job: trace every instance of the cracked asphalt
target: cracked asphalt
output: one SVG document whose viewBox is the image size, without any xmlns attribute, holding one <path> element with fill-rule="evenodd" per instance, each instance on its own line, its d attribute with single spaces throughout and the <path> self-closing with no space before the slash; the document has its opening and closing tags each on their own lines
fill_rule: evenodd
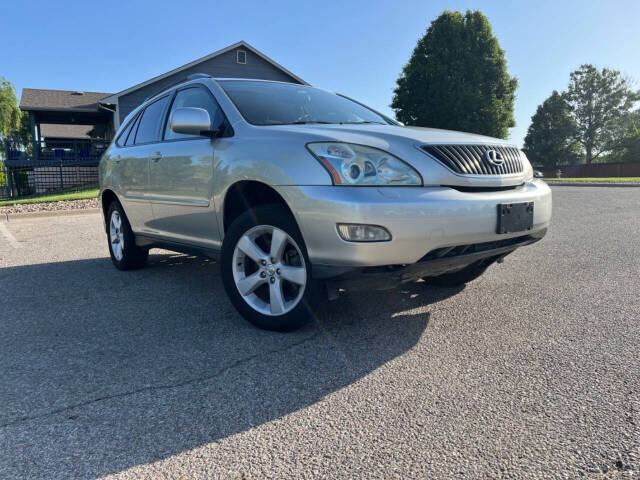
<svg viewBox="0 0 640 480">
<path fill-rule="evenodd" d="M 152 478 L 157 479 L 262 478 L 563 478 L 638 478 L 640 466 L 640 188 L 554 187 L 554 226 L 542 242 L 516 252 L 464 289 L 430 288 L 419 282 L 393 291 L 351 294 L 322 307 L 314 324 L 292 335 L 257 331 L 238 316 L 225 297 L 217 265 L 212 261 L 153 250 L 147 269 L 122 273 L 111 266 L 99 215 L 88 215 L 4 222 L 0 234 L 0 479 Z"/>
</svg>

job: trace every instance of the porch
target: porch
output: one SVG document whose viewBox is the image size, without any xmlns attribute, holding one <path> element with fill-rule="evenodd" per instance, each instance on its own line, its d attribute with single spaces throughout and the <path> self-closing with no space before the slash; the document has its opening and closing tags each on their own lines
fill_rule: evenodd
<svg viewBox="0 0 640 480">
<path fill-rule="evenodd" d="M 102 154 L 108 146 L 114 134 L 114 121 L 115 109 L 99 101 L 110 93 L 24 89 L 19 107 L 28 113 L 32 141 L 27 145 L 8 139 L 4 144 L 5 156 L 4 167 L 0 166 L 0 199 L 21 197 L 96 185 L 98 181 L 97 167 Z"/>
<path fill-rule="evenodd" d="M 109 142 L 101 139 L 61 141 L 52 142 L 44 140 L 31 142 L 27 147 L 7 141 L 5 145 L 6 156 L 4 166 L 0 165 L 0 199 L 19 198 L 54 192 L 71 190 L 93 186 L 98 184 L 98 165 L 101 155 L 108 146 Z"/>
<path fill-rule="evenodd" d="M 110 140 L 99 138 L 95 139 L 52 139 L 34 140 L 27 147 L 8 140 L 5 145 L 6 153 L 6 167 L 42 166 L 46 164 L 52 164 L 56 166 L 72 163 L 80 163 L 97 165 L 102 154 L 109 145 Z"/>
</svg>

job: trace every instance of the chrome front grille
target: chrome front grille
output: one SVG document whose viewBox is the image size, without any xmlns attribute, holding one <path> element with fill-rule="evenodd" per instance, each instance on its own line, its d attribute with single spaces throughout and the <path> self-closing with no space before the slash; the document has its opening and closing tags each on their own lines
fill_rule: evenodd
<svg viewBox="0 0 640 480">
<path fill-rule="evenodd" d="M 523 169 L 520 150 L 514 147 L 486 145 L 425 145 L 420 148 L 431 155 L 455 173 L 470 175 L 504 175 L 521 173 Z M 498 162 L 489 160 L 498 157 Z M 494 151 L 494 154 L 487 154 L 488 151 Z M 498 163 L 501 157 L 503 163 Z"/>
</svg>

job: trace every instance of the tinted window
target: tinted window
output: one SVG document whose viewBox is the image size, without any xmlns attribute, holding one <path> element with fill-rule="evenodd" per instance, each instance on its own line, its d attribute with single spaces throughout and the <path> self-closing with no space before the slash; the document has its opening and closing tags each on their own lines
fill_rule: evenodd
<svg viewBox="0 0 640 480">
<path fill-rule="evenodd" d="M 126 145 L 127 139 L 134 126 L 137 122 L 137 116 L 133 118 L 132 118 L 120 135 L 117 141 L 118 145 L 122 146 Z"/>
<path fill-rule="evenodd" d="M 130 146 L 134 144 L 135 137 L 136 135 L 136 131 L 140 122 L 141 115 L 138 115 L 136 119 L 131 123 L 132 127 L 127 137 L 125 142 L 125 146 Z"/>
<path fill-rule="evenodd" d="M 282 83 L 233 80 L 235 81 L 219 81 L 222 87 L 248 122 L 257 125 L 269 125 L 307 123 L 372 123 L 389 124 L 385 119 L 371 110 L 351 100 L 326 91 L 306 86 Z"/>
<path fill-rule="evenodd" d="M 175 109 L 179 108 L 190 107 L 202 108 L 208 111 L 211 121 L 211 130 L 224 130 L 225 118 L 220 108 L 210 94 L 204 88 L 198 87 L 179 90 L 173 102 L 169 116 L 169 120 L 166 124 L 164 138 L 166 140 L 180 138 L 192 138 L 195 136 L 191 135 L 177 133 L 171 130 L 170 125 L 171 115 Z"/>
<path fill-rule="evenodd" d="M 135 123 L 135 119 L 130 122 L 119 136 L 117 142 L 118 145 L 125 145 L 127 137 L 129 134 L 134 123 Z"/>
<path fill-rule="evenodd" d="M 159 140 L 160 126 L 163 119 L 163 114 L 169 97 L 165 96 L 146 107 L 140 120 L 135 139 L 135 144 L 147 143 L 157 141 Z"/>
</svg>

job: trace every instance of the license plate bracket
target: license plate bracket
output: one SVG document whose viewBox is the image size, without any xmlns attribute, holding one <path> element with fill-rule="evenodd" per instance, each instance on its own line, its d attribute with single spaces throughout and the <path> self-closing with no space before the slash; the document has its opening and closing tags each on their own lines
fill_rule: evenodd
<svg viewBox="0 0 640 480">
<path fill-rule="evenodd" d="M 531 230 L 533 227 L 533 222 L 534 202 L 524 202 L 520 203 L 498 204 L 498 219 L 497 234 L 503 234 Z"/>
</svg>

